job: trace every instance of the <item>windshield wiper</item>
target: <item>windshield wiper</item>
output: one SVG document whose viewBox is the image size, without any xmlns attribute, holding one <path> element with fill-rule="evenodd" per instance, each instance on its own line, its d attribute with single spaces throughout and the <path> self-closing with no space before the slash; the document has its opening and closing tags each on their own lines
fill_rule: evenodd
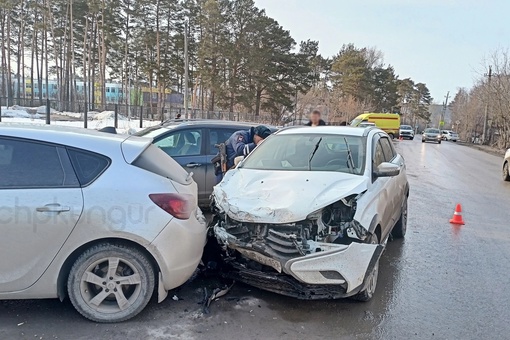
<svg viewBox="0 0 510 340">
<path fill-rule="evenodd" d="M 311 162 L 322 140 L 322 136 L 315 145 L 314 148 L 309 157 L 308 164 L 308 168 L 310 172 L 311 170 Z"/>
<path fill-rule="evenodd" d="M 347 148 L 347 152 L 348 156 L 347 165 L 351 172 L 352 173 L 354 174 L 355 173 L 354 169 L 355 169 L 354 163 L 351 150 L 346 138 L 344 136 L 344 141 Z"/>
</svg>

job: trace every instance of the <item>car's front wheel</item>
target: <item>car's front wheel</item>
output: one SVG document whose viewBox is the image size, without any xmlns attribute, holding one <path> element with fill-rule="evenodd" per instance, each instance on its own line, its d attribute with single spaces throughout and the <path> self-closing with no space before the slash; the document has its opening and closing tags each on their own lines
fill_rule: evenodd
<svg viewBox="0 0 510 340">
<path fill-rule="evenodd" d="M 503 166 L 503 171 L 502 173 L 504 182 L 505 181 L 510 181 L 510 172 L 508 160 L 507 162 L 506 160 Z"/>
<path fill-rule="evenodd" d="M 155 279 L 154 270 L 151 262 L 144 253 L 135 248 L 117 244 L 103 243 L 87 249 L 75 262 L 70 272 L 67 283 L 70 300 L 79 313 L 91 320 L 97 322 L 118 322 L 127 320 L 138 314 L 147 304 L 151 298 L 155 287 Z"/>
<path fill-rule="evenodd" d="M 407 197 L 406 197 L 402 205 L 401 210 L 401 214 L 399 219 L 396 223 L 391 233 L 394 238 L 404 238 L 406 233 L 407 228 L 408 206 L 407 201 Z"/>
<path fill-rule="evenodd" d="M 366 284 L 365 288 L 357 294 L 353 296 L 353 299 L 365 302 L 370 300 L 373 296 L 375 292 L 377 284 L 378 277 L 379 263 L 378 259 L 372 271 L 365 280 Z M 373 244 L 379 244 L 378 238 L 376 234 L 373 234 L 370 239 L 368 243 Z"/>
</svg>

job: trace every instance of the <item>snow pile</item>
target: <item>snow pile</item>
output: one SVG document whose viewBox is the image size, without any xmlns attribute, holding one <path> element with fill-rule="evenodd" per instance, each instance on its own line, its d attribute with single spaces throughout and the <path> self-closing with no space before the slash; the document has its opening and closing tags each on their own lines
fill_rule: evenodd
<svg viewBox="0 0 510 340">
<path fill-rule="evenodd" d="M 29 113 L 25 110 L 18 107 L 6 108 L 8 107 L 1 107 L 1 115 L 2 117 L 11 118 L 21 118 L 36 119 L 40 119 L 41 117 L 42 116 L 37 113 L 33 113 L 33 114 Z"/>
<path fill-rule="evenodd" d="M 104 111 L 102 112 L 90 115 L 90 118 L 91 116 L 93 120 L 98 120 L 102 121 L 107 120 L 114 120 L 115 116 L 115 112 L 113 111 Z M 126 119 L 128 118 L 123 115 L 118 114 L 118 120 L 128 120 Z"/>
</svg>

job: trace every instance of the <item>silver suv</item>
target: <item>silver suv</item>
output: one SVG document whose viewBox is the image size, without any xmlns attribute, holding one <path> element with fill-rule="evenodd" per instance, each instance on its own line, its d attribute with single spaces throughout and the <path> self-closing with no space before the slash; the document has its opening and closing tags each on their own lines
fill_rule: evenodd
<svg viewBox="0 0 510 340">
<path fill-rule="evenodd" d="M 213 188 L 213 221 L 210 229 L 215 233 L 208 246 L 219 244 L 218 250 L 228 259 L 226 276 L 274 292 L 303 299 L 316 299 L 350 297 L 363 301 L 371 299 L 376 289 L 379 258 L 390 235 L 397 238 L 405 236 L 407 228 L 407 201 L 409 190 L 404 159 L 394 148 L 390 137 L 380 129 L 369 128 L 323 126 L 325 127 L 284 129 L 269 137 L 234 169 L 227 172 L 222 182 Z"/>
</svg>

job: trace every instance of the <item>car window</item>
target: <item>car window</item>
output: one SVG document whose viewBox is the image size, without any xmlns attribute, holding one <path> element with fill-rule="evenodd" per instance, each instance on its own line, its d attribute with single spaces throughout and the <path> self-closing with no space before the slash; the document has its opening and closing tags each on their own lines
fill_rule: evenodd
<svg viewBox="0 0 510 340">
<path fill-rule="evenodd" d="M 218 148 L 214 146 L 219 143 L 223 143 L 235 132 L 239 130 L 235 129 L 231 129 L 211 128 L 209 134 L 209 139 L 208 154 L 211 155 L 216 155 L 218 152 Z"/>
<path fill-rule="evenodd" d="M 69 149 L 68 152 L 73 166 L 81 186 L 86 186 L 92 183 L 96 179 L 107 169 L 110 164 L 110 160 L 105 156 L 90 152 L 79 150 L 73 149 Z"/>
<path fill-rule="evenodd" d="M 79 187 L 78 181 L 64 149 L 58 146 L 30 141 L 0 138 L 0 188 L 6 189 L 29 188 L 46 188 L 69 187 Z"/>
<path fill-rule="evenodd" d="M 384 158 L 386 162 L 391 162 L 394 158 L 396 155 L 396 153 L 393 148 L 388 138 L 384 137 L 382 137 L 379 141 L 380 145 L 381 144 L 384 155 Z"/>
<path fill-rule="evenodd" d="M 385 157 L 381 143 L 378 140 L 374 151 L 373 162 L 373 166 L 375 170 L 381 163 L 385 162 Z"/>
<path fill-rule="evenodd" d="M 173 132 L 167 136 L 153 143 L 170 156 L 174 157 L 179 156 L 193 156 L 201 154 L 202 136 L 202 129 L 187 129 Z"/>
</svg>

